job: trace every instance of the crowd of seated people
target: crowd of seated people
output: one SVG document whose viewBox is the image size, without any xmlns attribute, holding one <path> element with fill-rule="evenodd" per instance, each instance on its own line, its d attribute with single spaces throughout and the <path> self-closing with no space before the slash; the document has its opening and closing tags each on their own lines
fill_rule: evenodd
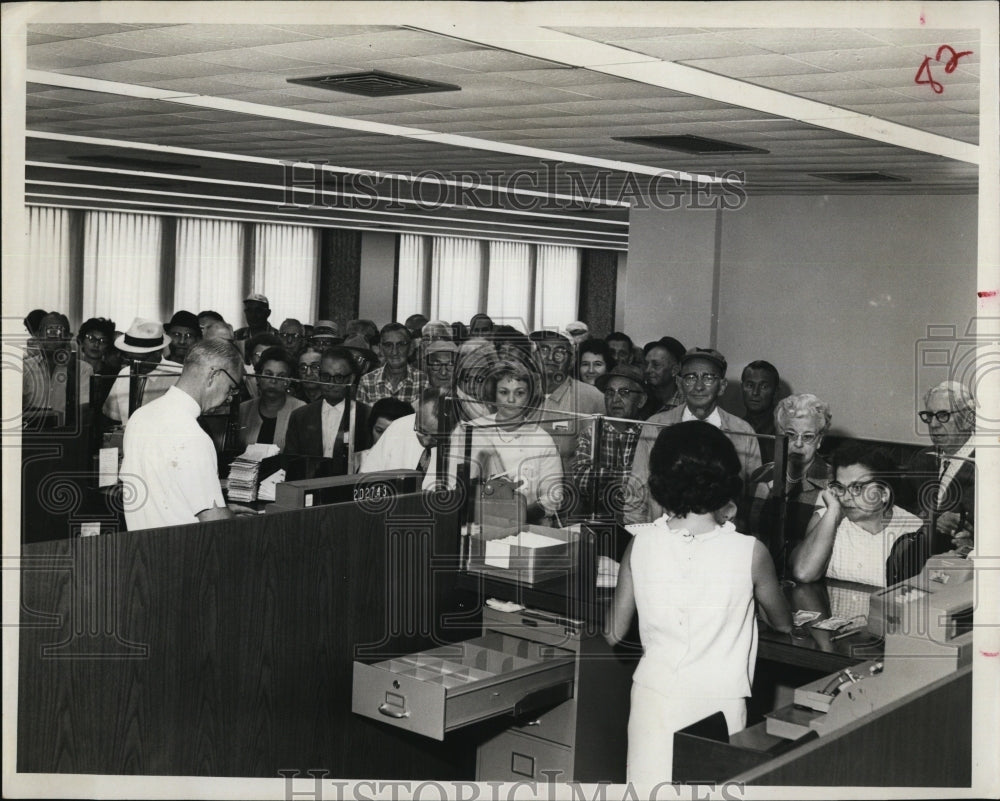
<svg viewBox="0 0 1000 801">
<path fill-rule="evenodd" d="M 201 339 L 227 339 L 241 349 L 246 370 L 239 396 L 213 412 L 238 420 L 238 446 L 271 442 L 287 459 L 289 478 L 386 469 L 419 469 L 430 475 L 443 463 L 446 482 L 470 450 L 472 475 L 481 481 L 507 480 L 523 498 L 529 519 L 549 521 L 595 516 L 625 524 L 650 521 L 663 514 L 648 491 L 648 456 L 661 429 L 686 420 L 705 420 L 723 431 L 737 448 L 743 485 L 736 525 L 764 541 L 781 573 L 806 581 L 829 575 L 883 582 L 909 574 L 927 553 L 973 544 L 975 399 L 956 381 L 929 389 L 921 415 L 933 445 L 906 465 L 895 465 L 871 446 L 834 453 L 829 461 L 820 453 L 833 416 L 828 404 L 808 392 L 781 397 L 778 368 L 765 360 L 753 360 L 740 371 L 743 417 L 722 408 L 729 364 L 714 348 L 690 348 L 668 334 L 639 346 L 623 331 L 596 338 L 583 320 L 559 330 L 522 331 L 478 313 L 468 321 L 429 320 L 420 314 L 379 326 L 372 320 L 302 322 L 288 317 L 275 330 L 267 297 L 253 292 L 244 300 L 245 325 L 237 328 L 215 311 L 177 310 L 166 323 L 137 317 L 123 332 L 108 318 L 90 318 L 73 335 L 65 314 L 35 309 L 24 320 L 28 335 L 23 374 L 24 418 L 44 412 L 59 425 L 66 420 L 67 399 L 100 412 L 90 423 L 108 429 L 127 426 L 130 412 L 164 394 L 176 381 L 189 349 Z M 72 366 L 79 378 L 71 389 L 67 371 Z M 785 441 L 787 450 L 776 455 L 775 443 Z"/>
</svg>

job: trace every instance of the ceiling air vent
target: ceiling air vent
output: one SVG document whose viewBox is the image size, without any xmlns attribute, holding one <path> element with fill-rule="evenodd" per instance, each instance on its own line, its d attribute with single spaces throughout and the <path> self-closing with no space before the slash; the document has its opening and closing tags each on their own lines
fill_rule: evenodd
<svg viewBox="0 0 1000 801">
<path fill-rule="evenodd" d="M 72 155 L 68 157 L 70 161 L 81 162 L 124 169 L 135 170 L 195 170 L 200 169 L 200 164 L 119 156 L 87 155 Z"/>
<path fill-rule="evenodd" d="M 303 78 L 289 78 L 286 82 L 369 97 L 381 97 L 420 93 L 461 90 L 459 86 L 373 70 L 373 71 Z"/>
<path fill-rule="evenodd" d="M 659 135 L 657 136 L 642 136 L 612 137 L 616 141 L 639 144 L 657 148 L 677 151 L 696 155 L 750 153 L 765 154 L 770 152 L 764 149 L 692 135 Z"/>
<path fill-rule="evenodd" d="M 898 176 L 876 171 L 847 171 L 845 172 L 832 172 L 812 173 L 811 176 L 842 183 L 880 183 L 909 182 L 909 178 Z"/>
</svg>

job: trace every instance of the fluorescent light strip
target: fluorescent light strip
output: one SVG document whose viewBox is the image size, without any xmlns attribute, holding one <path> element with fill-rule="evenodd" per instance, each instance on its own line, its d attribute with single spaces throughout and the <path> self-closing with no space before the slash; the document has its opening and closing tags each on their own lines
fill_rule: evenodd
<svg viewBox="0 0 1000 801">
<path fill-rule="evenodd" d="M 691 67 L 638 54 L 625 48 L 605 44 L 538 25 L 514 24 L 505 5 L 479 4 L 475 19 L 470 21 L 449 20 L 436 27 L 423 23 L 418 30 L 529 56 L 553 59 L 585 69 L 769 114 L 897 146 L 976 164 L 981 157 L 978 146 L 888 121 Z"/>
<path fill-rule="evenodd" d="M 189 204 L 171 204 L 134 200 L 110 200 L 102 197 L 65 195 L 35 192 L 26 192 L 25 198 L 35 198 L 113 203 L 122 210 L 127 206 L 136 206 L 175 209 L 191 209 L 203 211 L 221 211 L 214 207 Z M 329 217 L 305 214 L 296 214 L 277 212 L 266 213 L 277 221 L 287 219 L 303 219 L 320 221 L 325 224 L 321 226 L 312 223 L 313 227 L 329 227 L 335 223 L 351 221 L 351 218 Z M 455 228 L 450 226 L 426 225 L 415 223 L 395 223 L 398 225 L 404 225 L 409 229 L 424 229 L 430 231 L 462 231 L 467 238 L 490 238 L 490 228 L 484 237 L 475 237 L 470 235 L 477 229 Z M 549 237 L 543 234 L 532 234 L 540 239 L 555 239 L 561 241 L 570 240 L 601 245 L 613 240 L 591 239 L 580 236 L 555 236 Z M 579 233 L 601 236 L 600 232 L 581 232 Z M 621 235 L 608 235 L 620 239 Z M 155 213 L 162 213 L 158 209 Z"/>
<path fill-rule="evenodd" d="M 28 185 L 84 189 L 112 192 L 129 193 L 166 197 L 171 197 L 217 201 L 221 203 L 238 203 L 288 208 L 283 201 L 246 199 L 238 197 L 178 192 L 166 190 L 147 189 L 29 179 L 24 182 Z M 465 222 L 500 226 L 517 229 L 536 229 L 555 232 L 559 231 L 575 233 L 581 230 L 568 227 L 535 225 L 520 223 L 466 219 L 455 217 L 434 215 L 433 219 L 460 223 Z M 370 209 L 352 208 L 333 208 L 334 211 L 402 218 L 411 218 L 418 217 L 418 213 L 394 212 Z M 609 232 L 609 236 L 627 236 L 627 232 L 615 233 Z M 113 202 L 120 199 L 108 197 L 108 201 Z M 581 224 L 588 221 L 580 219 Z"/>
<path fill-rule="evenodd" d="M 402 180 L 412 182 L 417 180 L 457 187 L 473 186 L 492 191 L 536 197 L 552 197 L 564 200 L 590 202 L 600 205 L 627 207 L 627 201 L 594 200 L 573 195 L 554 194 L 528 189 L 486 186 L 428 176 L 420 178 L 402 173 L 395 173 L 319 164 L 311 162 L 281 160 L 272 158 L 150 143 L 50 132 L 26 130 L 26 137 L 46 140 L 75 142 L 79 143 L 208 158 L 220 160 L 283 166 L 319 168 L 332 174 L 340 173 L 371 176 L 381 179 Z M 731 180 L 723 183 L 736 183 Z"/>
<path fill-rule="evenodd" d="M 289 191 L 313 194 L 314 190 L 301 186 L 286 187 L 282 185 L 237 181 L 232 180 L 154 172 L 125 170 L 115 168 L 28 160 L 24 165 L 33 167 L 104 173 L 148 178 L 167 179 L 174 181 L 194 182 L 277 191 Z M 591 224 L 629 226 L 628 220 L 601 219 L 596 216 L 581 216 L 543 212 L 523 211 L 504 208 L 474 209 L 490 213 L 579 221 L 585 221 Z M 347 192 L 328 192 L 333 197 L 354 197 L 370 199 L 370 195 Z M 417 201 L 406 198 L 391 198 L 392 202 L 397 202 L 406 205 L 418 205 Z M 466 209 L 466 205 L 442 203 L 442 208 L 453 208 Z M 105 186 L 105 190 L 113 188 Z"/>
<path fill-rule="evenodd" d="M 725 182 L 721 178 L 682 171 L 668 170 L 637 163 L 590 157 L 559 151 L 523 146 L 466 136 L 441 133 L 423 129 L 358 120 L 352 118 L 278 107 L 219 97 L 168 92 L 154 99 L 191 106 L 304 123 L 311 125 L 426 141 L 469 149 L 482 150 L 543 160 L 573 163 L 638 174 L 655 175 L 670 175 L 678 180 L 713 184 Z M 145 92 L 140 95 L 133 94 L 134 85 L 28 69 L 25 78 L 29 82 L 131 96 L 150 97 Z"/>
</svg>

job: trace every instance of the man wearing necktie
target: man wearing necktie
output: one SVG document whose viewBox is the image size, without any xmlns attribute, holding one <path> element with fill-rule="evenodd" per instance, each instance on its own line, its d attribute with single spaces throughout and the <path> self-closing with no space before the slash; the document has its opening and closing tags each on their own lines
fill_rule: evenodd
<svg viewBox="0 0 1000 801">
<path fill-rule="evenodd" d="M 956 381 L 944 381 L 929 390 L 924 399 L 924 409 L 918 415 L 927 428 L 934 448 L 917 454 L 908 466 L 911 483 L 915 487 L 923 515 L 929 517 L 934 514 L 936 536 L 951 540 L 952 549 L 967 551 L 972 548 L 974 535 L 975 489 L 974 438 L 976 402 L 968 388 Z"/>
</svg>

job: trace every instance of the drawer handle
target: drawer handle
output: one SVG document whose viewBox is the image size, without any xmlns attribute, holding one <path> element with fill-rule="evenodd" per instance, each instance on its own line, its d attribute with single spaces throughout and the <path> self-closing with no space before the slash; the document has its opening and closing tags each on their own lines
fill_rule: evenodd
<svg viewBox="0 0 1000 801">
<path fill-rule="evenodd" d="M 397 719 L 407 718 L 410 714 L 410 710 L 402 710 L 402 711 L 391 708 L 388 704 L 383 703 L 378 706 L 378 711 L 382 714 L 389 717 Z"/>
</svg>

